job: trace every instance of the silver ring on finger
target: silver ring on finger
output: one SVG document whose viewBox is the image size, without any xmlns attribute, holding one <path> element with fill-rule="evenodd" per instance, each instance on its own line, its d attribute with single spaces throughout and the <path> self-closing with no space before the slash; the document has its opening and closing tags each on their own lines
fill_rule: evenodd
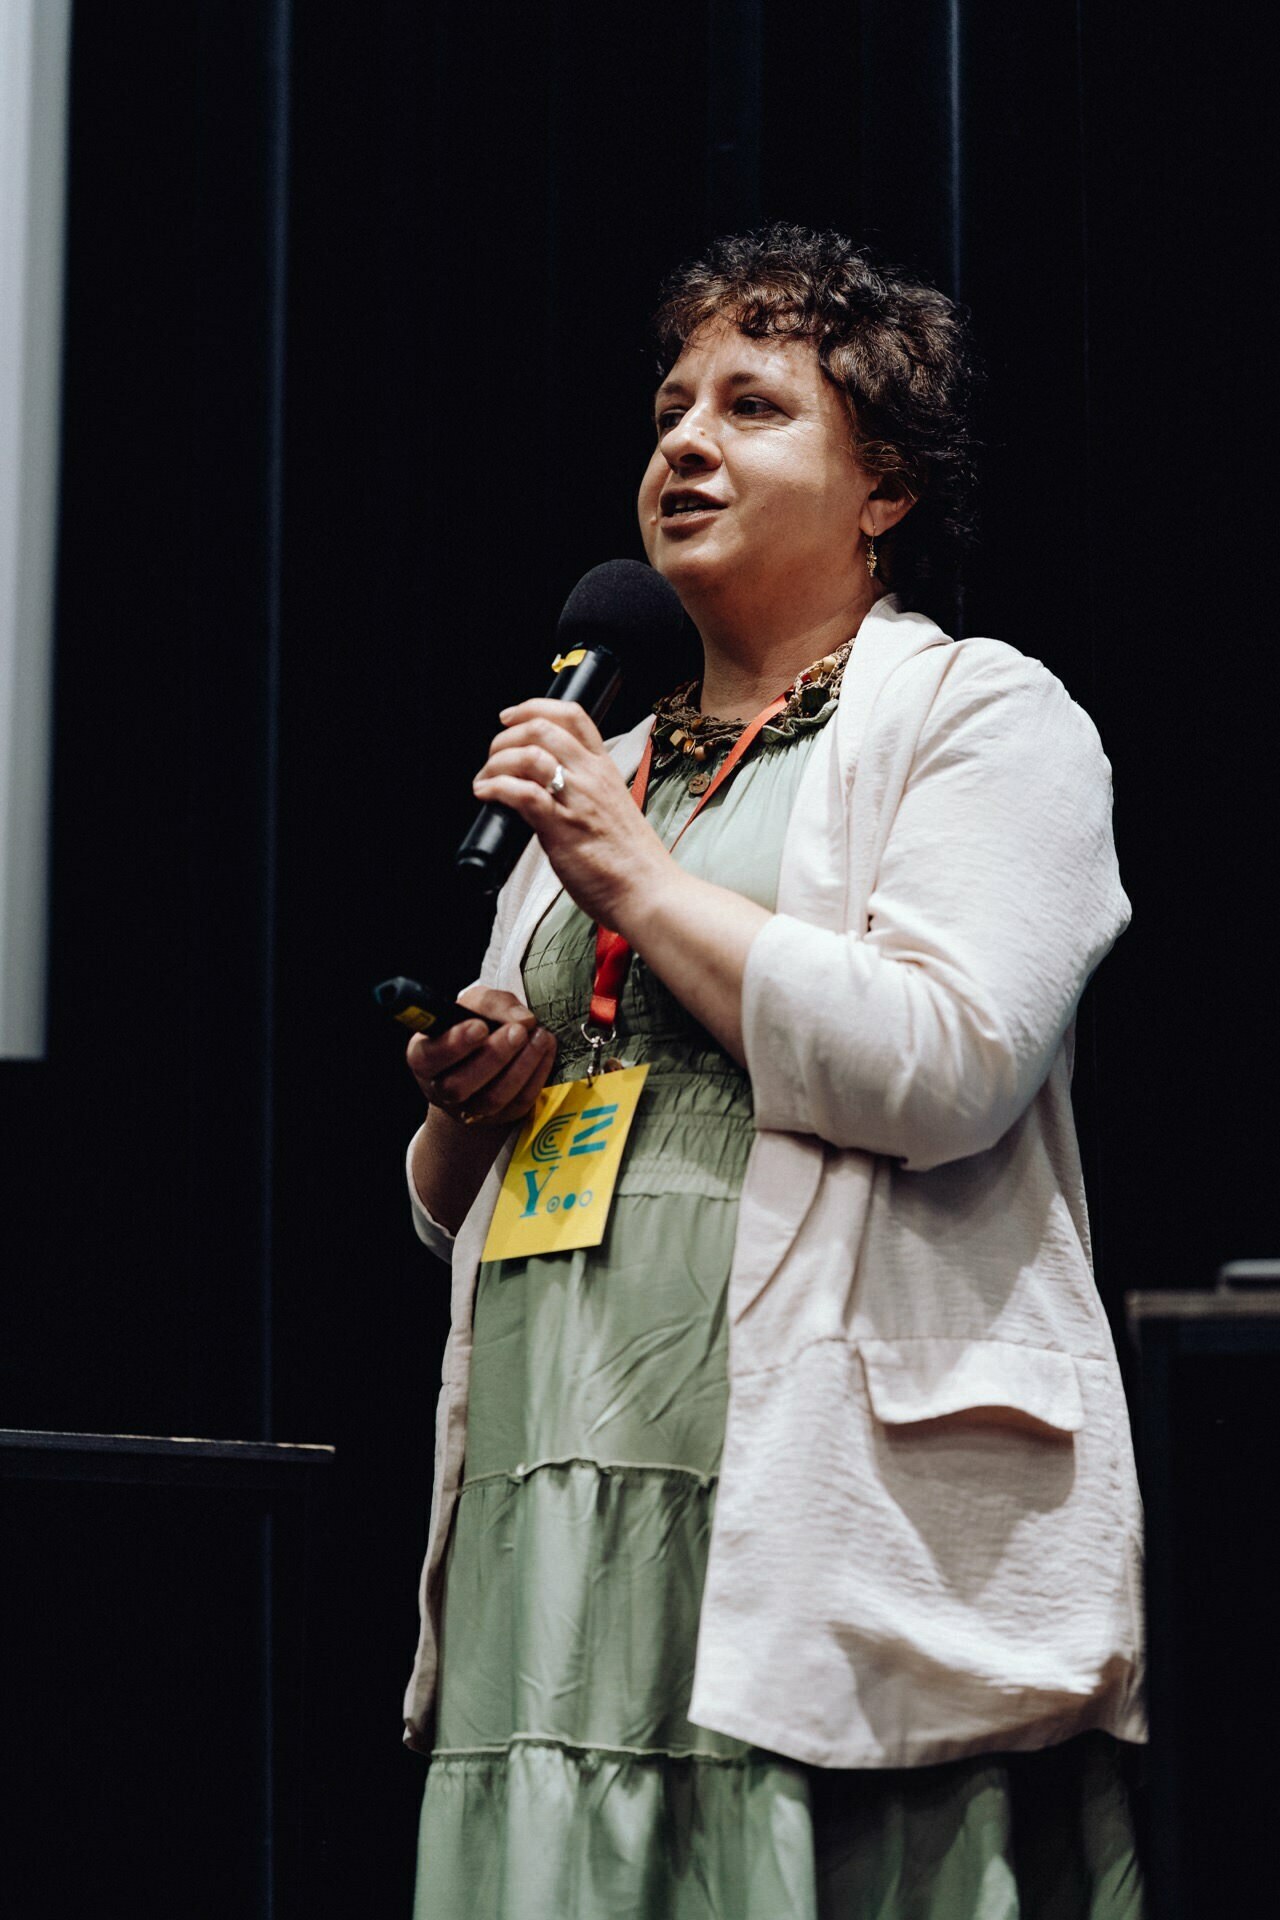
<svg viewBox="0 0 1280 1920">
<path fill-rule="evenodd" d="M 553 799 L 559 800 L 564 793 L 568 784 L 564 768 L 557 761 L 552 777 L 546 784 L 546 790 Z"/>
</svg>

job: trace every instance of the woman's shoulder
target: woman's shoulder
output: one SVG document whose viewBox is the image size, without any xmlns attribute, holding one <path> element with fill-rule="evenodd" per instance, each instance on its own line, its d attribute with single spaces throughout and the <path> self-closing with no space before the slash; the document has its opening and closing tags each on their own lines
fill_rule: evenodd
<svg viewBox="0 0 1280 1920">
<path fill-rule="evenodd" d="M 955 642 L 957 670 L 956 690 L 961 699 L 989 706 L 1009 724 L 1046 743 L 1101 759 L 1101 740 L 1092 717 L 1048 663 L 1001 640 L 988 637 L 975 637 Z"/>
<path fill-rule="evenodd" d="M 957 680 L 996 688 L 1027 689 L 1051 699 L 1071 698 L 1067 688 L 1048 663 L 1004 640 L 988 636 L 969 636 L 952 642 L 951 653 L 955 660 Z"/>
<path fill-rule="evenodd" d="M 893 701 L 914 702 L 927 684 L 932 689 L 929 704 L 938 715 L 955 717 L 958 712 L 991 707 L 1017 710 L 1024 719 L 1034 711 L 1046 718 L 1056 715 L 1060 724 L 1094 731 L 1092 720 L 1049 663 L 1005 641 L 991 636 L 977 635 L 948 640 L 940 660 L 931 650 L 912 653 L 886 683 L 885 692 Z"/>
<path fill-rule="evenodd" d="M 894 624 L 909 620 L 919 629 L 914 646 L 904 652 L 884 677 L 858 730 L 864 749 L 878 739 L 885 751 L 893 740 L 914 743 L 914 756 L 953 744 L 959 751 L 1025 758 L 1029 751 L 1056 765 L 1070 762 L 1084 775 L 1090 768 L 1110 772 L 1094 722 L 1047 662 L 1001 639 L 981 634 L 954 640 L 919 615 L 898 615 Z"/>
</svg>

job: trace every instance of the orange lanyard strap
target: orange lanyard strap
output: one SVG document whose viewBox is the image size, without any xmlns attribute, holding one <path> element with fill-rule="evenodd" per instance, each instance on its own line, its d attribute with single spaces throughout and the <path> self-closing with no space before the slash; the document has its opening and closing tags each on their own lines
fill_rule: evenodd
<svg viewBox="0 0 1280 1920">
<path fill-rule="evenodd" d="M 597 928 L 595 974 L 588 1020 L 600 1035 L 611 1034 L 616 1022 L 619 1001 L 632 951 L 628 942 L 618 933 L 601 925 Z M 671 852 L 705 805 L 730 778 L 764 727 L 787 704 L 788 694 L 783 694 L 754 717 L 737 739 L 667 851 Z M 653 758 L 653 738 L 651 732 L 631 788 L 632 797 L 639 809 L 644 812 Z"/>
</svg>

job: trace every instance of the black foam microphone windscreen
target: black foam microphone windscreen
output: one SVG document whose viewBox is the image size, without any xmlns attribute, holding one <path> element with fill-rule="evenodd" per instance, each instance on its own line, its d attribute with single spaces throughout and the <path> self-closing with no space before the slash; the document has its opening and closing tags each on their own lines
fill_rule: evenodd
<svg viewBox="0 0 1280 1920">
<path fill-rule="evenodd" d="M 674 640 L 684 617 L 681 604 L 670 583 L 644 563 L 620 558 L 600 564 L 583 576 L 568 596 L 557 623 L 557 656 L 548 699 L 578 702 L 599 726 L 621 685 L 619 658 L 629 646 L 649 646 Z M 495 892 L 508 877 L 533 830 L 512 809 L 492 803 L 483 807 L 458 850 L 454 863 L 485 892 Z"/>
</svg>

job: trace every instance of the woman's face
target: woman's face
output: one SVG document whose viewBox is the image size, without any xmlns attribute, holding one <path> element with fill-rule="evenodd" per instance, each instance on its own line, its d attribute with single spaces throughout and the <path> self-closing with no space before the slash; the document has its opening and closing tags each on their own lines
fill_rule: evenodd
<svg viewBox="0 0 1280 1920">
<path fill-rule="evenodd" d="M 849 415 L 841 395 L 823 373 L 812 342 L 784 338 L 750 339 L 728 321 L 712 320 L 694 334 L 655 397 L 657 444 L 642 481 L 638 504 L 642 536 L 651 565 L 671 581 L 692 612 L 700 601 L 761 597 L 774 606 L 797 592 L 806 604 L 839 593 L 857 578 L 861 532 L 874 530 L 866 504 L 877 482 L 860 467 L 852 451 Z"/>
</svg>

